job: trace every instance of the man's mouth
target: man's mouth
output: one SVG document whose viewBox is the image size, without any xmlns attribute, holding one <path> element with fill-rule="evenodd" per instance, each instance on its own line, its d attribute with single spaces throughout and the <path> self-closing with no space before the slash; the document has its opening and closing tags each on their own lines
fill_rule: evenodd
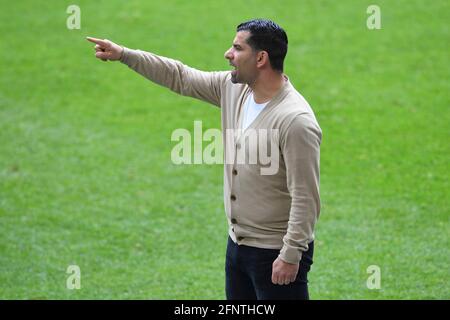
<svg viewBox="0 0 450 320">
<path fill-rule="evenodd" d="M 231 70 L 233 71 L 231 72 L 233 76 L 234 74 L 234 77 L 237 73 L 237 67 L 230 63 L 230 67 L 231 66 L 235 68 Z"/>
</svg>

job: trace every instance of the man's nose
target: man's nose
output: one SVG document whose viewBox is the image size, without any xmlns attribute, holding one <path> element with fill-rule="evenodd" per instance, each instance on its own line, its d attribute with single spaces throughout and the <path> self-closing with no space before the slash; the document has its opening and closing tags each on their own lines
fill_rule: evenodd
<svg viewBox="0 0 450 320">
<path fill-rule="evenodd" d="M 230 49 L 226 51 L 224 55 L 225 59 L 231 60 L 232 59 L 232 55 Z"/>
</svg>

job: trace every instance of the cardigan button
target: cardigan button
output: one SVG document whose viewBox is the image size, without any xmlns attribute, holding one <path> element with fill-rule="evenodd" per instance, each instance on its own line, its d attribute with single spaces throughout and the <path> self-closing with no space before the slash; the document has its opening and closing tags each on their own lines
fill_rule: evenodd
<svg viewBox="0 0 450 320">
<path fill-rule="evenodd" d="M 232 218 L 231 221 L 231 223 L 236 224 L 237 222 L 238 221 L 234 218 Z"/>
<path fill-rule="evenodd" d="M 234 201 L 236 200 L 236 196 L 235 195 L 231 195 L 230 198 L 233 202 Z"/>
<path fill-rule="evenodd" d="M 232 173 L 233 175 L 237 175 L 238 173 L 239 172 L 235 169 L 233 169 Z"/>
</svg>

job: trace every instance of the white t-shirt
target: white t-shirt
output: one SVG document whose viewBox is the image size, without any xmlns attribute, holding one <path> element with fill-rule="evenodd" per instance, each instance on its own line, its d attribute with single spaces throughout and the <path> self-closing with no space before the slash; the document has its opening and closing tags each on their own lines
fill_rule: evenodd
<svg viewBox="0 0 450 320">
<path fill-rule="evenodd" d="M 259 114 L 269 102 L 268 102 L 261 104 L 257 104 L 254 99 L 253 93 L 251 93 L 247 99 L 245 104 L 244 107 L 244 117 L 242 123 L 242 129 L 244 130 L 248 128 L 256 118 Z"/>
</svg>

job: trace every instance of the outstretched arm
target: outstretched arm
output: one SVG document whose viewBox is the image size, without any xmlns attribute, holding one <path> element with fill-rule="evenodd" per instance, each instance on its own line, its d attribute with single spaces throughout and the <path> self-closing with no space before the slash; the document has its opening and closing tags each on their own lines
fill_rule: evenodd
<svg viewBox="0 0 450 320">
<path fill-rule="evenodd" d="M 135 71 L 153 82 L 168 88 L 173 91 L 181 95 L 193 97 L 220 107 L 222 94 L 226 85 L 229 72 L 225 71 L 219 72 L 207 72 L 198 70 L 185 65 L 179 61 L 157 55 L 152 53 L 139 50 L 133 50 L 114 43 L 104 38 L 104 40 L 88 37 L 87 40 L 96 44 L 95 49 L 97 58 L 104 60 L 119 61 L 127 65 Z"/>
</svg>

